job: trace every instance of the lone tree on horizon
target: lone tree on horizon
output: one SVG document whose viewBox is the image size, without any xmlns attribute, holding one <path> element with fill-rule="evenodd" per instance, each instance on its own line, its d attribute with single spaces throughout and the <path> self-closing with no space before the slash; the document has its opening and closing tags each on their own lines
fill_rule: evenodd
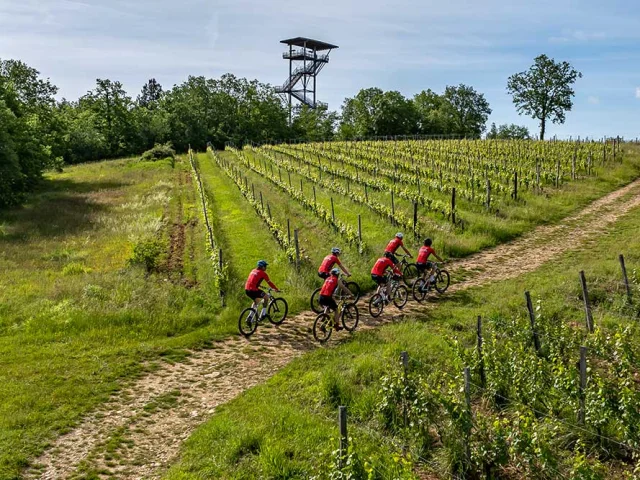
<svg viewBox="0 0 640 480">
<path fill-rule="evenodd" d="M 543 54 L 534 59 L 534 64 L 526 71 L 515 74 L 508 78 L 507 91 L 513 96 L 513 100 L 519 114 L 524 113 L 540 121 L 540 140 L 544 140 L 547 119 L 557 123 L 563 124 L 565 120 L 565 113 L 571 110 L 573 103 L 572 98 L 575 94 L 573 86 L 577 78 L 581 78 L 583 74 L 576 70 L 567 62 L 557 62 Z"/>
</svg>

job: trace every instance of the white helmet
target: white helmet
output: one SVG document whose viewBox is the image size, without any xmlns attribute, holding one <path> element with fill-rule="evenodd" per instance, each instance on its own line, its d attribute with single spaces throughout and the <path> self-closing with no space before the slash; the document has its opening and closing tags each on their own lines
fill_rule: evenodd
<svg viewBox="0 0 640 480">
<path fill-rule="evenodd" d="M 400 239 L 403 239 L 403 235 L 404 237 L 403 233 L 399 232 L 398 231 L 395 236 Z"/>
<path fill-rule="evenodd" d="M 333 268 L 330 273 L 333 275 L 338 276 L 340 273 L 340 269 L 338 268 Z"/>
</svg>

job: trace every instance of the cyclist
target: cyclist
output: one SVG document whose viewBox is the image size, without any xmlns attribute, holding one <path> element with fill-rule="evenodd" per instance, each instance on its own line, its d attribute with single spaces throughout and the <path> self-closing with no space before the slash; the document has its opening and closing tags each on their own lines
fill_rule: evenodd
<svg viewBox="0 0 640 480">
<path fill-rule="evenodd" d="M 378 286 L 379 288 L 382 287 L 381 293 L 385 302 L 388 302 L 388 280 L 386 274 L 387 269 L 391 268 L 395 277 L 400 277 L 402 273 L 389 257 L 385 256 L 378 259 L 371 270 L 371 277 Z"/>
<path fill-rule="evenodd" d="M 323 259 L 322 263 L 319 268 L 318 275 L 321 278 L 325 280 L 330 276 L 330 273 L 336 263 L 344 273 L 350 278 L 351 274 L 347 268 L 341 264 L 339 257 L 341 254 L 341 249 L 337 247 L 333 247 L 330 255 L 328 255 Z"/>
<path fill-rule="evenodd" d="M 397 250 L 401 247 L 410 258 L 411 254 L 403 244 L 403 233 L 398 232 L 394 238 L 388 244 L 385 250 L 385 257 L 389 258 L 393 262 L 394 266 L 398 264 L 398 260 L 395 254 Z"/>
<path fill-rule="evenodd" d="M 420 248 L 416 263 L 417 268 L 423 279 L 426 279 L 429 274 L 429 280 L 426 288 L 435 282 L 435 277 L 434 273 L 435 267 L 434 263 L 428 260 L 432 254 L 440 263 L 445 261 L 439 256 L 438 256 L 435 250 L 432 246 L 432 239 L 427 237 L 424 241 L 424 245 Z"/>
<path fill-rule="evenodd" d="M 339 288 L 347 295 L 352 295 L 352 292 L 344 285 L 340 279 L 340 268 L 333 268 L 330 272 L 330 276 L 326 279 L 320 292 L 319 303 L 322 306 L 334 311 L 334 329 L 338 331 L 343 329 L 339 324 L 338 306 L 333 296 L 336 290 Z"/>
<path fill-rule="evenodd" d="M 264 279 L 270 287 L 277 292 L 280 291 L 276 285 L 272 283 L 266 271 L 268 264 L 265 260 L 261 260 L 257 263 L 257 267 L 253 269 L 248 278 L 245 285 L 245 292 L 247 296 L 253 300 L 253 306 L 256 311 L 261 300 L 263 305 L 261 313 L 259 317 L 261 319 L 265 317 L 266 313 L 266 308 L 270 295 L 266 292 L 260 289 L 260 284 Z"/>
</svg>

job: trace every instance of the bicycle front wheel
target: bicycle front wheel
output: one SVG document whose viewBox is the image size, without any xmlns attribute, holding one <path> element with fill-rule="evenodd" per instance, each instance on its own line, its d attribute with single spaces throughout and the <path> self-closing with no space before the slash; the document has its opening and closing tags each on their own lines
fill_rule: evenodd
<svg viewBox="0 0 640 480">
<path fill-rule="evenodd" d="M 257 311 L 253 308 L 249 307 L 244 310 L 240 315 L 238 322 L 239 332 L 244 336 L 248 338 L 254 333 L 257 328 L 258 322 L 258 316 Z"/>
<path fill-rule="evenodd" d="M 348 282 L 347 281 L 346 286 L 351 292 L 354 298 L 353 301 L 354 304 L 360 299 L 361 295 L 361 291 L 359 285 L 355 282 Z"/>
<path fill-rule="evenodd" d="M 427 282 L 424 278 L 419 278 L 414 284 L 412 289 L 412 293 L 414 298 L 417 302 L 422 303 L 426 297 L 428 292 L 427 287 Z"/>
<path fill-rule="evenodd" d="M 406 286 L 411 288 L 419 276 L 419 272 L 417 266 L 414 264 L 408 264 L 405 268 L 403 272 L 403 281 L 406 285 Z"/>
<path fill-rule="evenodd" d="M 323 313 L 324 308 L 319 304 L 319 300 L 321 288 L 317 288 L 312 294 L 310 302 L 312 311 L 313 311 L 318 314 Z"/>
<path fill-rule="evenodd" d="M 353 303 L 349 303 L 344 305 L 341 315 L 341 319 L 343 327 L 349 332 L 353 332 L 357 327 L 359 320 L 359 312 L 357 306 Z"/>
<path fill-rule="evenodd" d="M 285 299 L 281 298 L 274 298 L 269 305 L 268 312 L 268 316 L 271 323 L 275 325 L 281 325 L 286 318 L 288 311 L 288 304 Z"/>
<path fill-rule="evenodd" d="M 332 333 L 333 328 L 331 324 L 332 320 L 329 314 L 323 313 L 316 317 L 313 327 L 313 335 L 316 340 L 321 343 L 328 341 Z"/>
<path fill-rule="evenodd" d="M 381 294 L 376 294 L 371 297 L 369 304 L 369 312 L 372 317 L 375 318 L 379 317 L 382 313 L 384 308 L 384 301 Z"/>
<path fill-rule="evenodd" d="M 450 284 L 450 275 L 448 271 L 444 270 L 440 270 L 435 278 L 435 289 L 441 294 L 445 293 L 448 288 Z"/>
<path fill-rule="evenodd" d="M 393 300 L 394 305 L 399 309 L 402 309 L 406 304 L 408 300 L 408 290 L 404 285 L 399 285 L 396 289 L 394 293 Z"/>
</svg>

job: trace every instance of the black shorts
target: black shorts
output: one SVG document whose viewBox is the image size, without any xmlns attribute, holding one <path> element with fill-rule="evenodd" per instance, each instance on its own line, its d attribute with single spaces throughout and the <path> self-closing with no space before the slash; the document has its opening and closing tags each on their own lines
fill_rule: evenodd
<svg viewBox="0 0 640 480">
<path fill-rule="evenodd" d="M 336 302 L 333 298 L 334 297 L 330 296 L 321 295 L 319 298 L 319 305 L 323 307 L 328 307 L 333 310 L 336 310 L 338 306 Z"/>
<path fill-rule="evenodd" d="M 323 279 L 327 279 L 330 275 L 330 273 L 322 272 L 318 272 L 318 276 Z"/>
<path fill-rule="evenodd" d="M 264 298 L 266 294 L 264 291 L 260 290 L 255 291 L 249 290 L 245 290 L 246 295 L 253 300 L 260 298 Z"/>
<path fill-rule="evenodd" d="M 388 279 L 387 276 L 383 276 L 377 275 L 372 274 L 371 277 L 377 285 L 384 285 L 388 283 Z"/>
<path fill-rule="evenodd" d="M 395 255 L 395 254 L 389 252 L 385 252 L 385 257 L 389 258 L 393 263 L 395 265 L 397 265 L 399 262 L 398 258 Z"/>
<path fill-rule="evenodd" d="M 424 273 L 425 271 L 430 270 L 433 268 L 433 263 L 429 261 L 425 262 L 427 263 L 416 263 L 416 266 L 419 272 L 420 273 Z"/>
</svg>

